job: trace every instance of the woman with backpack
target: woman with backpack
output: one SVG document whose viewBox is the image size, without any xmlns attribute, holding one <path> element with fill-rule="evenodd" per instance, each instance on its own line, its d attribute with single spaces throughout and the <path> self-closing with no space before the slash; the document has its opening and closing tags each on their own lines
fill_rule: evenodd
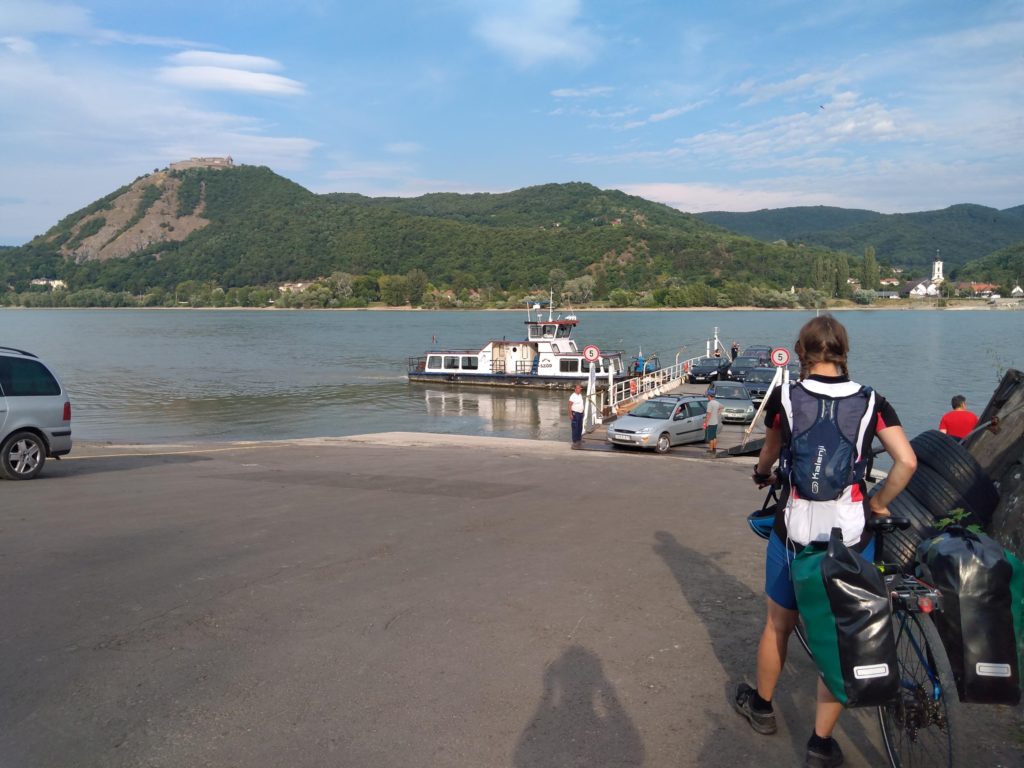
<svg viewBox="0 0 1024 768">
<path fill-rule="evenodd" d="M 847 365 L 849 342 L 845 328 L 830 313 L 810 319 L 801 329 L 795 347 L 801 366 L 800 381 L 772 391 L 765 408 L 766 439 L 752 477 L 759 488 L 781 482 L 782 492 L 766 558 L 767 620 L 758 646 L 756 687 L 741 683 L 731 704 L 759 734 L 772 734 L 778 729 L 771 700 L 786 659 L 788 641 L 799 616 L 789 568 L 796 554 L 811 542 L 827 542 L 832 528 L 842 528 L 844 543 L 869 561 L 873 558 L 874 540 L 864 526 L 872 515 L 888 515 L 887 504 L 905 488 L 916 468 L 916 457 L 892 406 L 873 390 L 850 380 Z M 805 765 L 811 768 L 835 768 L 843 763 L 842 751 L 831 735 L 843 708 L 819 679 L 814 730 L 808 743 Z M 875 435 L 893 459 L 893 466 L 883 487 L 869 501 L 863 477 Z M 771 470 L 777 460 L 781 460 L 777 471 Z"/>
</svg>

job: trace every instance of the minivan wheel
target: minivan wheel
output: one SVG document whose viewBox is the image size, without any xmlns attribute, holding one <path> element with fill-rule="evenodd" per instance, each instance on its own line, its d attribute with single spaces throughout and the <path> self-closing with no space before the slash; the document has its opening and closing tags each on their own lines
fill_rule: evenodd
<svg viewBox="0 0 1024 768">
<path fill-rule="evenodd" d="M 45 462 L 46 450 L 43 441 L 36 435 L 30 432 L 17 432 L 8 437 L 0 448 L 0 475 L 10 480 L 25 480 L 35 478 L 42 469 Z"/>
<path fill-rule="evenodd" d="M 662 433 L 659 437 L 656 444 L 656 451 L 661 454 L 668 453 L 671 447 L 670 437 L 668 433 Z"/>
</svg>

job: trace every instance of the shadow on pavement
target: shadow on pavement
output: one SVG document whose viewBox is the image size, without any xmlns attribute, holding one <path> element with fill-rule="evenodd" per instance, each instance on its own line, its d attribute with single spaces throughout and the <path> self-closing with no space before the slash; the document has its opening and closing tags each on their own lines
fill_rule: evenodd
<svg viewBox="0 0 1024 768">
<path fill-rule="evenodd" d="M 605 678 L 599 657 L 591 651 L 575 644 L 546 668 L 543 677 L 544 690 L 535 714 L 520 736 L 514 755 L 514 765 L 518 768 L 588 768 L 641 766 L 644 761 L 644 749 L 638 731 L 622 707 L 611 683 Z"/>
<path fill-rule="evenodd" d="M 739 682 L 755 682 L 757 645 L 763 628 L 765 595 L 755 592 L 720 567 L 712 555 L 683 546 L 670 532 L 657 531 L 653 549 L 666 563 L 680 587 L 682 594 L 707 630 L 714 652 L 729 680 L 723 695 L 729 703 Z M 814 722 L 815 684 L 812 665 L 796 639 L 791 638 L 787 662 L 774 695 L 775 710 L 780 720 L 780 736 L 788 731 L 795 760 L 804 753 Z M 749 745 L 767 738 L 753 732 L 742 718 L 732 714 L 734 721 L 731 726 L 714 728 L 702 750 L 699 765 L 731 765 L 727 755 L 747 744 L 746 756 L 750 756 Z M 840 720 L 839 729 L 873 765 L 884 765 L 887 761 L 881 749 L 881 737 L 877 730 L 869 732 L 860 718 L 847 711 Z M 736 733 L 744 733 L 743 744 L 736 743 Z M 717 716 L 709 712 L 711 721 L 718 721 Z M 761 762 L 767 764 L 767 754 Z"/>
</svg>

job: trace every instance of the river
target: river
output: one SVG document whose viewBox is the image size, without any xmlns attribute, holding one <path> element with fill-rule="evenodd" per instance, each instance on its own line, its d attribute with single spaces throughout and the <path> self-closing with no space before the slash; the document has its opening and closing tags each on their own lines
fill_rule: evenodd
<svg viewBox="0 0 1024 768">
<path fill-rule="evenodd" d="M 432 347 L 477 348 L 490 338 L 523 336 L 525 313 L 486 311 L 300 311 L 76 309 L 0 309 L 0 344 L 36 352 L 57 370 L 72 398 L 74 438 L 82 441 L 153 442 L 275 439 L 398 431 L 481 434 L 548 439 L 565 439 L 564 393 L 410 384 L 405 379 L 406 359 Z M 838 313 L 851 335 L 851 376 L 872 386 L 892 402 L 911 436 L 937 425 L 953 394 L 964 393 L 972 410 L 981 412 L 1005 369 L 1024 367 L 1024 313 L 1011 311 L 946 311 L 867 310 Z M 723 343 L 792 345 L 799 327 L 813 313 L 789 311 L 594 311 L 580 311 L 576 341 L 633 354 L 658 352 L 664 364 L 701 353 L 712 329 L 718 326 Z"/>
</svg>

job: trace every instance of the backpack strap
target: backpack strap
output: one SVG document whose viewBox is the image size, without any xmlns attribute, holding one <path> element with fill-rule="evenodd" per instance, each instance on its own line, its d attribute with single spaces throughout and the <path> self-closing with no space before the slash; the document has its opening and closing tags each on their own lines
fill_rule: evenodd
<svg viewBox="0 0 1024 768">
<path fill-rule="evenodd" d="M 867 400 L 866 410 L 861 420 L 858 432 L 856 448 L 858 452 L 858 464 L 863 462 L 865 453 L 870 450 L 870 446 L 864 444 L 866 433 L 871 425 L 871 421 L 874 413 L 876 401 L 876 395 L 873 389 L 868 386 L 862 386 L 860 390 L 859 394 L 865 396 Z"/>
</svg>

